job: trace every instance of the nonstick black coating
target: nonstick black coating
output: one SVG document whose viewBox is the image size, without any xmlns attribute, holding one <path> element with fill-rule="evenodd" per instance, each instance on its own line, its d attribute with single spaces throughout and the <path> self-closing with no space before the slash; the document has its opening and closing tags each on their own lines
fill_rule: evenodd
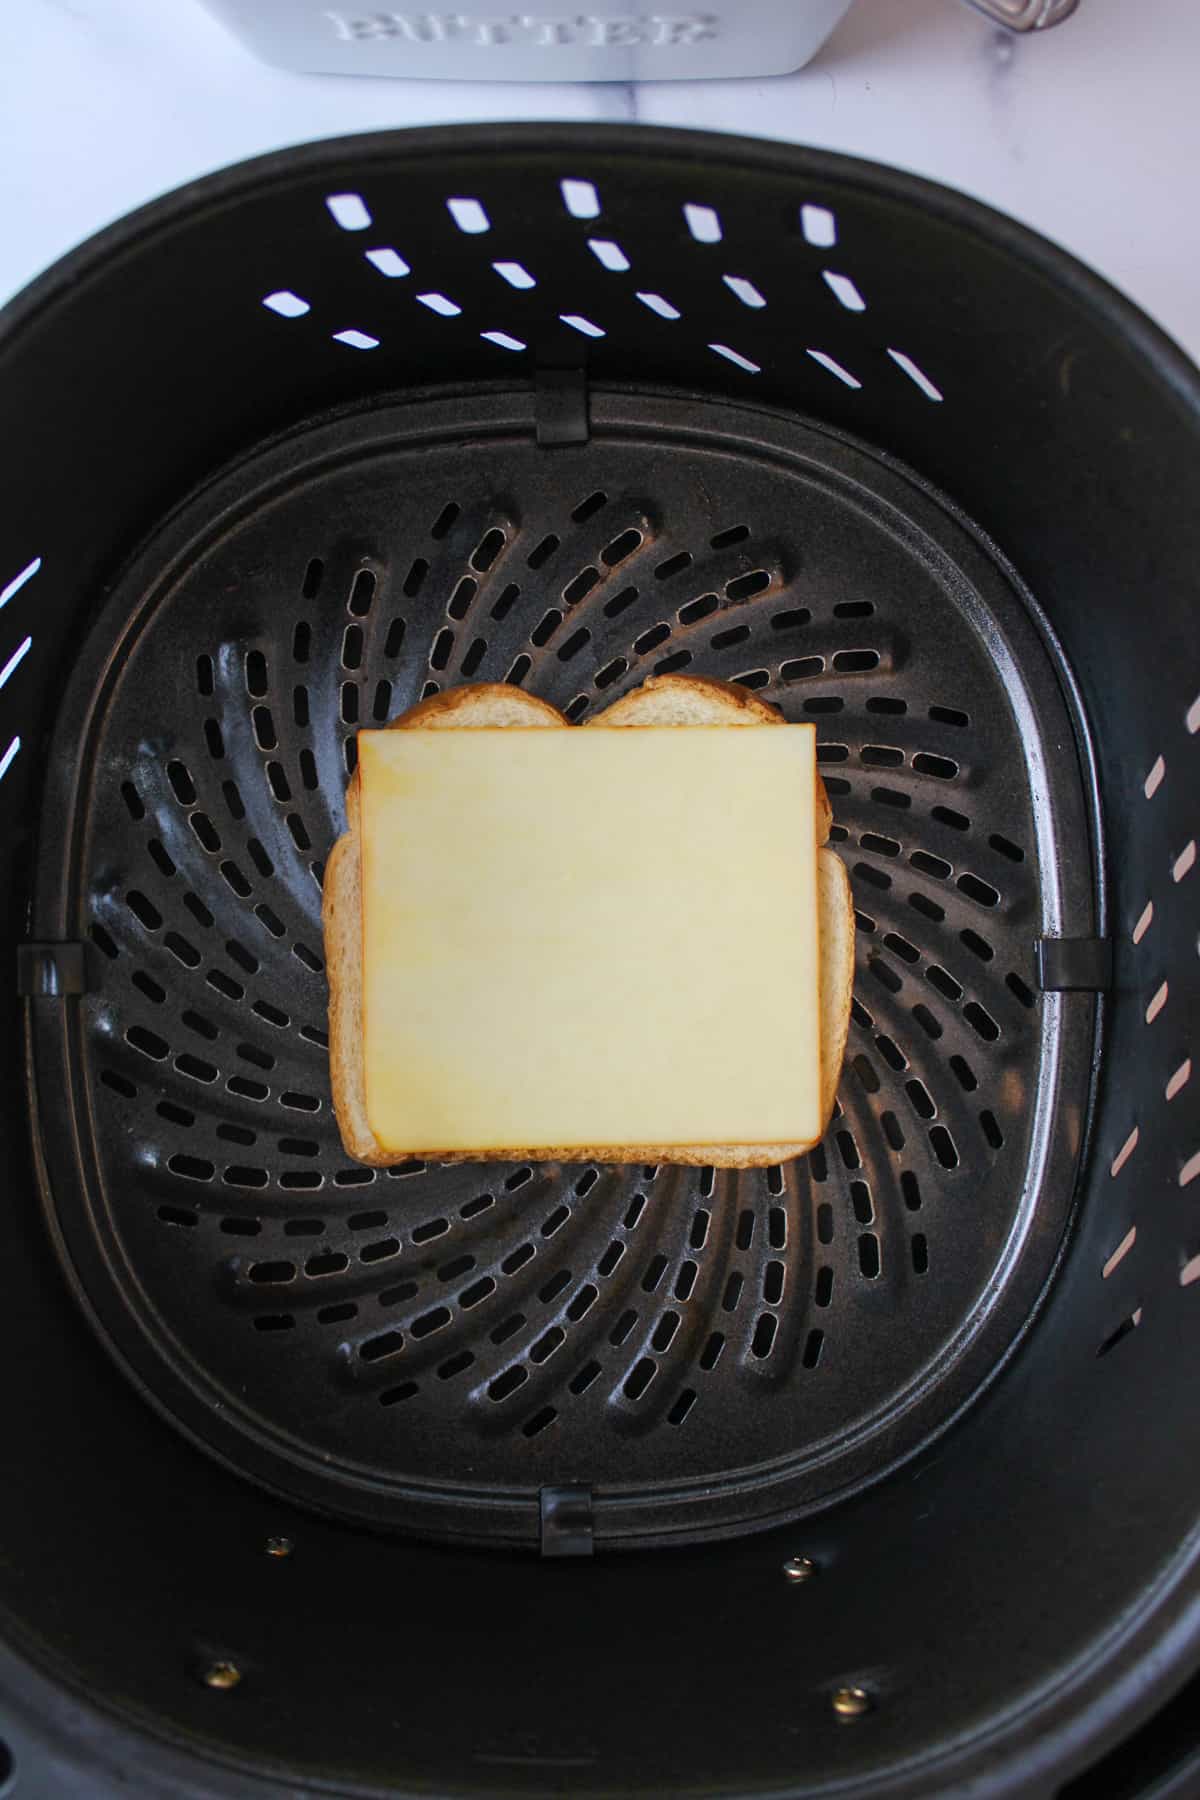
<svg viewBox="0 0 1200 1800">
<path fill-rule="evenodd" d="M 807 1509 L 883 1470 L 949 1417 L 1011 1343 L 1059 1250 L 1073 1151 L 1060 1120 L 1086 1100 L 1091 999 L 1039 992 L 1033 948 L 1040 935 L 1079 936 L 1090 916 L 1085 864 L 1064 849 L 1087 841 L 1077 759 L 1053 753 L 1072 733 L 1053 662 L 1011 581 L 970 531 L 909 478 L 798 422 L 669 397 L 593 394 L 588 445 L 539 445 L 523 396 L 406 402 L 294 436 L 196 498 L 123 580 L 81 665 L 53 762 L 85 772 L 69 825 L 55 793 L 41 834 L 48 883 L 88 943 L 89 991 L 75 1015 L 76 1108 L 39 1104 L 57 1231 L 107 1278 L 89 1291 L 152 1397 L 237 1465 L 336 1512 L 438 1535 L 538 1543 L 541 1489 L 590 1487 L 600 1542 L 684 1541 Z M 819 729 L 819 755 L 858 912 L 858 964 L 849 1049 L 833 1126 L 811 1155 L 770 1171 L 498 1164 L 365 1170 L 343 1152 L 330 1104 L 319 897 L 361 726 L 385 724 L 423 696 L 470 678 L 518 683 L 582 720 L 653 672 L 673 669 L 729 677 Z M 40 1018 L 48 1039 L 66 1020 L 62 1008 Z"/>
</svg>

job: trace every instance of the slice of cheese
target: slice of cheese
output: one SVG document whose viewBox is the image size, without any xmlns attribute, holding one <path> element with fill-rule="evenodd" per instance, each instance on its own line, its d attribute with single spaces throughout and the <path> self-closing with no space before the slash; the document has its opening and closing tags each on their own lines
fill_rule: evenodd
<svg viewBox="0 0 1200 1800">
<path fill-rule="evenodd" d="M 764 731 L 712 727 L 553 731 L 524 729 L 360 733 L 365 1095 L 370 1126 L 386 1150 L 483 1152 L 542 1147 L 793 1143 L 820 1135 L 814 727 L 793 724 Z"/>
</svg>

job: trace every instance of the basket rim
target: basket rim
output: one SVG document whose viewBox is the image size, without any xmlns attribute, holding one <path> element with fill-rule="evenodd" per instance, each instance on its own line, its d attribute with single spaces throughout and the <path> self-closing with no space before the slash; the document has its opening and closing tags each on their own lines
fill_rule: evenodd
<svg viewBox="0 0 1200 1800">
<path fill-rule="evenodd" d="M 353 157 L 358 163 L 384 163 L 397 157 L 431 159 L 447 156 L 577 152 L 582 148 L 609 155 L 674 157 L 686 166 L 719 160 L 734 169 L 855 185 L 870 195 L 924 210 L 1028 264 L 1062 287 L 1115 337 L 1123 337 L 1140 355 L 1183 412 L 1200 422 L 1200 370 L 1173 337 L 1111 282 L 1055 242 L 990 205 L 948 185 L 876 161 L 805 145 L 794 145 L 741 135 L 643 124 L 508 122 L 417 127 L 350 134 L 308 141 L 233 163 L 168 191 L 105 226 L 49 266 L 0 308 L 0 356 L 16 349 L 22 329 L 47 308 L 74 297 L 76 288 L 114 259 L 193 211 L 282 185 Z"/>
</svg>

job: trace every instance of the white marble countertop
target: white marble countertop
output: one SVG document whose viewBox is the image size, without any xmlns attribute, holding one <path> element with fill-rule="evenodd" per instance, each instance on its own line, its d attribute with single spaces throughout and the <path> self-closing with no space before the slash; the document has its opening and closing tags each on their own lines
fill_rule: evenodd
<svg viewBox="0 0 1200 1800">
<path fill-rule="evenodd" d="M 957 186 L 1014 215 L 1069 248 L 1123 289 L 1200 361 L 1200 220 L 1193 173 L 1200 167 L 1200 109 L 1194 90 L 1200 58 L 1200 4 L 1195 0 L 1081 0 L 1076 16 L 1050 32 L 1020 39 L 1003 34 L 952 0 L 859 0 L 808 68 L 777 79 L 630 86 L 443 83 L 298 75 L 258 63 L 197 0 L 25 0 L 6 22 L 0 84 L 0 302 L 88 234 L 155 195 L 230 162 L 303 140 L 386 127 L 490 119 L 629 119 L 750 133 L 865 155 Z"/>
</svg>

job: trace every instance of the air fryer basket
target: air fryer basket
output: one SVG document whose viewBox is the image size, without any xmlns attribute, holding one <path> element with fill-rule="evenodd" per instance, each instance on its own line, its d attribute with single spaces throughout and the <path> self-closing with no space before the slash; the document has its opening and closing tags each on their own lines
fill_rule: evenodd
<svg viewBox="0 0 1200 1800">
<path fill-rule="evenodd" d="M 0 390 L 15 441 L 0 549 L 0 813 L 17 978 L 9 997 L 2 1329 L 9 1368 L 0 1604 L 16 1792 L 107 1792 L 133 1766 L 150 1792 L 934 1792 L 1049 1793 L 1168 1698 L 1196 1662 L 1195 1408 L 1188 1403 L 1200 1142 L 1187 1026 L 1196 1002 L 1194 739 L 1199 727 L 1195 373 L 1135 312 L 1065 257 L 966 200 L 890 172 L 817 154 L 666 132 L 518 128 L 405 134 L 309 147 L 202 182 L 105 233 L 9 309 Z M 465 679 L 519 682 L 583 719 L 654 671 L 685 668 L 744 682 L 794 718 L 813 718 L 858 912 L 858 973 L 849 1053 L 832 1130 L 808 1159 L 770 1171 L 413 1165 L 377 1174 L 348 1163 L 330 1116 L 318 906 L 358 730 Z"/>
</svg>

